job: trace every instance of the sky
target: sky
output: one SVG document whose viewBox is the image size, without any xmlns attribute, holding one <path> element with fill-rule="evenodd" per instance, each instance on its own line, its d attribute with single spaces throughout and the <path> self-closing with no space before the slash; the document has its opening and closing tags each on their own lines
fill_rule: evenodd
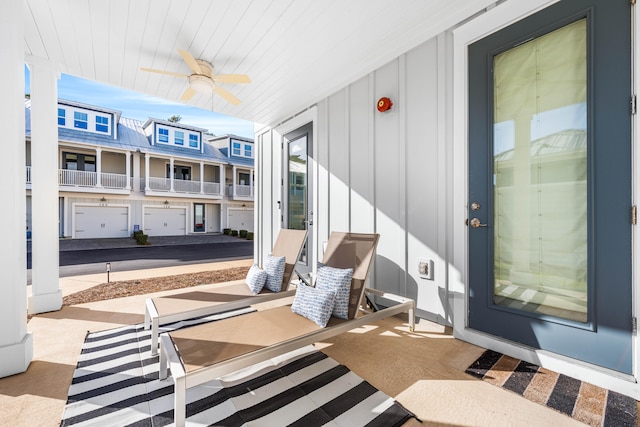
<svg viewBox="0 0 640 427">
<path fill-rule="evenodd" d="M 253 139 L 254 133 L 253 122 L 247 121 L 202 109 L 131 91 L 68 75 L 63 73 L 58 81 L 58 98 L 98 106 L 120 111 L 123 117 L 144 121 L 148 118 L 167 119 L 174 115 L 182 116 L 181 123 L 206 129 L 216 135 L 232 134 Z M 30 80 L 28 68 L 25 66 L 25 92 L 30 93 Z"/>
</svg>

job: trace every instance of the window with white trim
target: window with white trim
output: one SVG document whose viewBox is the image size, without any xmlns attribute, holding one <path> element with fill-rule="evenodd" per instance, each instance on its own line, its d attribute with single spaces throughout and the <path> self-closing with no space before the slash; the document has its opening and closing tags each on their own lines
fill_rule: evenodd
<svg viewBox="0 0 640 427">
<path fill-rule="evenodd" d="M 241 155 L 241 144 L 238 142 L 233 142 L 232 145 L 232 155 L 239 156 Z"/>
<path fill-rule="evenodd" d="M 175 131 L 174 136 L 174 141 L 175 145 L 184 145 L 184 132 L 182 131 Z"/>
<path fill-rule="evenodd" d="M 244 156 L 249 158 L 253 157 L 252 152 L 252 145 L 250 144 L 245 144 L 244 147 Z"/>
<path fill-rule="evenodd" d="M 169 131 L 168 129 L 160 128 L 158 130 L 158 142 L 167 143 L 169 142 Z"/>
<path fill-rule="evenodd" d="M 83 129 L 88 129 L 88 114 L 83 112 L 75 111 L 74 114 L 74 128 Z"/>
<path fill-rule="evenodd" d="M 61 126 L 65 126 L 66 124 L 66 110 L 63 108 L 58 108 L 58 125 Z"/>
<path fill-rule="evenodd" d="M 101 132 L 108 133 L 109 131 L 109 118 L 105 116 L 102 116 L 96 115 L 96 131 Z"/>
<path fill-rule="evenodd" d="M 199 138 L 197 134 L 189 134 L 189 146 L 192 147 L 197 148 L 199 145 Z"/>
</svg>

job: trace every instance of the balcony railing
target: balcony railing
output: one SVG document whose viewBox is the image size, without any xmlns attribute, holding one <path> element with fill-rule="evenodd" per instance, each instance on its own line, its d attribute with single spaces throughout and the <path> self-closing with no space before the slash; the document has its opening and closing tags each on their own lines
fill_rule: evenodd
<svg viewBox="0 0 640 427">
<path fill-rule="evenodd" d="M 210 182 L 204 182 L 203 185 L 203 189 L 206 195 L 207 194 L 221 194 L 220 187 L 220 183 Z"/>
<path fill-rule="evenodd" d="M 122 174 L 106 173 L 101 173 L 101 185 L 106 188 L 118 188 L 116 189 L 126 188 L 127 184 L 127 176 Z"/>
<path fill-rule="evenodd" d="M 200 181 L 174 179 L 173 184 L 173 190 L 177 193 L 181 193 L 200 194 L 202 188 L 203 193 L 209 195 L 222 195 L 220 191 L 220 183 L 212 182 L 202 182 L 202 186 Z M 167 178 L 160 178 L 150 177 L 149 179 L 148 186 L 151 191 L 168 192 L 171 190 L 171 181 Z M 145 189 L 145 179 L 141 179 L 140 182 L 141 189 Z"/>
<path fill-rule="evenodd" d="M 253 187 L 248 185 L 235 185 L 235 197 L 248 198 L 253 196 Z M 227 185 L 227 194 L 230 198 L 234 196 L 234 190 L 233 185 Z"/>
<path fill-rule="evenodd" d="M 62 169 L 58 169 L 58 182 L 60 186 L 71 187 L 97 188 L 97 173 L 93 172 Z M 174 179 L 173 184 L 175 193 L 200 194 L 202 188 L 202 192 L 207 195 L 223 196 L 221 183 L 213 182 L 206 182 Z M 100 180 L 101 188 L 116 189 L 126 189 L 129 182 L 130 188 L 134 188 L 135 178 L 127 178 L 125 174 L 104 173 L 100 173 Z M 153 191 L 168 192 L 172 189 L 170 179 L 149 177 L 149 189 Z M 244 185 L 236 185 L 236 197 L 248 198 L 253 196 L 252 186 Z M 26 166 L 26 183 L 31 184 L 31 166 Z M 145 179 L 139 178 L 140 190 L 145 190 Z M 233 186 L 227 186 L 227 194 L 233 197 Z"/>
<path fill-rule="evenodd" d="M 179 192 L 196 193 L 200 193 L 200 181 L 178 180 L 174 180 L 174 191 Z"/>
<path fill-rule="evenodd" d="M 73 170 L 63 169 L 59 169 L 58 181 L 59 185 L 64 186 L 91 187 L 95 187 L 97 183 L 97 172 L 90 172 Z"/>
<path fill-rule="evenodd" d="M 156 191 L 170 191 L 171 187 L 170 183 L 170 179 L 150 177 L 148 185 L 149 189 Z M 141 181 L 142 188 L 146 188 L 145 181 L 143 178 Z"/>
<path fill-rule="evenodd" d="M 59 169 L 58 174 L 58 182 L 60 186 L 91 187 L 98 187 L 98 174 L 95 172 L 82 171 L 63 169 Z M 107 173 L 100 173 L 100 184 L 102 188 L 119 189 L 125 189 L 128 181 L 127 176 L 123 174 Z"/>
</svg>

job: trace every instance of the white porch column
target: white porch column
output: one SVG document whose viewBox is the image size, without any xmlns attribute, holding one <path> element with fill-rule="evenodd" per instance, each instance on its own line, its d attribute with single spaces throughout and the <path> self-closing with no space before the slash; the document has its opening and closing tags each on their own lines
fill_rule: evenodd
<svg viewBox="0 0 640 427">
<path fill-rule="evenodd" d="M 32 136 L 31 140 L 32 188 L 32 292 L 28 305 L 29 312 L 34 314 L 59 310 L 62 305 L 62 293 L 59 287 L 59 247 L 58 224 L 59 209 L 58 186 L 58 138 L 57 115 L 57 81 L 59 73 L 55 64 L 47 60 L 36 58 L 27 58 L 30 63 L 31 97 L 31 122 Z"/>
<path fill-rule="evenodd" d="M 102 188 L 101 179 L 101 157 L 102 149 L 100 148 L 96 148 L 96 187 L 100 188 L 101 186 Z"/>
<path fill-rule="evenodd" d="M 253 197 L 254 195 L 254 171 L 255 170 L 251 169 L 249 171 L 249 178 L 250 192 L 250 196 Z"/>
<path fill-rule="evenodd" d="M 145 189 L 144 187 L 145 192 L 150 190 L 149 183 L 149 177 L 150 177 L 149 173 L 149 169 L 150 157 L 148 153 L 145 153 Z"/>
<path fill-rule="evenodd" d="M 200 194 L 204 194 L 204 162 L 201 161 L 200 164 Z"/>
<path fill-rule="evenodd" d="M 225 165 L 221 163 L 220 168 L 220 192 L 222 196 L 226 196 L 227 192 L 226 187 L 226 174 Z"/>
<path fill-rule="evenodd" d="M 174 192 L 174 159 L 172 156 L 170 159 L 169 173 L 170 177 L 170 192 Z"/>
<path fill-rule="evenodd" d="M 127 190 L 131 190 L 131 153 L 130 151 L 126 151 L 125 155 L 126 161 L 125 170 L 126 178 L 126 182 L 125 189 Z"/>
<path fill-rule="evenodd" d="M 27 304 L 26 237 L 26 192 L 24 174 L 26 164 L 25 145 L 24 84 L 24 35 L 23 0 L 4 0 L 0 17 L 0 56 L 3 62 L 3 76 L 0 80 L 0 116 L 4 120 L 3 128 L 4 138 L 8 143 L 3 145 L 4 167 L 4 185 L 0 186 L 0 196 L 8 208 L 3 211 L 3 219 L 5 239 L 0 258 L 0 325 L 0 369 L 0 378 L 23 372 L 27 369 L 33 357 L 33 338 L 31 333 L 27 331 Z"/>
<path fill-rule="evenodd" d="M 235 199 L 236 197 L 236 177 L 237 173 L 235 164 L 232 168 L 232 194 Z"/>
</svg>

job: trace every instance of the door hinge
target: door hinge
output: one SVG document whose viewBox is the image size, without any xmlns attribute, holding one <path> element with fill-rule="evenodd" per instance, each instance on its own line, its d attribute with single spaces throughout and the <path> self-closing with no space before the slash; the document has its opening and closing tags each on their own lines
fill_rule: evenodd
<svg viewBox="0 0 640 427">
<path fill-rule="evenodd" d="M 633 205 L 631 209 L 631 223 L 632 225 L 636 225 L 637 223 L 637 206 L 635 205 Z"/>
<path fill-rule="evenodd" d="M 631 96 L 630 103 L 630 111 L 632 115 L 635 115 L 637 110 L 637 98 L 635 94 Z"/>
<path fill-rule="evenodd" d="M 636 317 L 632 317 L 632 335 L 635 336 L 637 335 L 637 319 Z"/>
</svg>

